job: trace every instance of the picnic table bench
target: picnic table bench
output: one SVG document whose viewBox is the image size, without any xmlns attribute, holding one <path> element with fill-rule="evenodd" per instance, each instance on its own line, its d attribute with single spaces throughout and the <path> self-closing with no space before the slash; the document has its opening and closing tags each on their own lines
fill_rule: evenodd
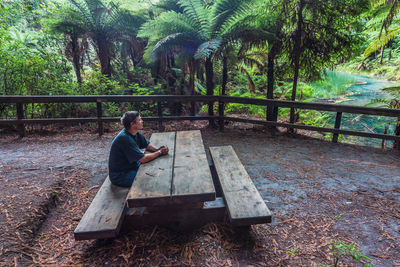
<svg viewBox="0 0 400 267">
<path fill-rule="evenodd" d="M 212 221 L 225 221 L 227 213 L 232 226 L 241 226 L 271 222 L 271 213 L 251 180 L 236 154 L 231 146 L 219 147 L 210 147 L 211 161 L 208 161 L 202 140 L 200 131 L 181 131 L 177 132 L 154 133 L 149 141 L 156 146 L 167 145 L 170 149 L 169 154 L 142 165 L 130 189 L 111 185 L 108 176 L 74 231 L 75 240 L 107 238 L 116 237 L 120 232 L 154 224 L 176 229 L 186 229 L 200 226 Z M 210 164 L 215 170 L 215 175 L 211 173 Z M 216 191 L 223 191 L 221 196 Z"/>
</svg>

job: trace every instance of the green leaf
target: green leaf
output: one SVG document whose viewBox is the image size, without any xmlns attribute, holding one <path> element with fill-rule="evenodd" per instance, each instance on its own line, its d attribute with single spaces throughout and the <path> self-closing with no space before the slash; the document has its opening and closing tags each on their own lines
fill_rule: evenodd
<svg viewBox="0 0 400 267">
<path fill-rule="evenodd" d="M 364 56 L 367 56 L 384 46 L 391 40 L 395 38 L 400 32 L 400 26 L 389 31 L 382 35 L 381 35 L 376 39 L 367 47 L 363 53 Z"/>
<path fill-rule="evenodd" d="M 206 42 L 200 45 L 196 51 L 194 55 L 195 60 L 196 59 L 200 59 L 203 58 L 208 57 L 217 50 L 218 50 L 221 44 L 221 40 L 220 38 L 216 38 L 214 39 Z"/>
</svg>

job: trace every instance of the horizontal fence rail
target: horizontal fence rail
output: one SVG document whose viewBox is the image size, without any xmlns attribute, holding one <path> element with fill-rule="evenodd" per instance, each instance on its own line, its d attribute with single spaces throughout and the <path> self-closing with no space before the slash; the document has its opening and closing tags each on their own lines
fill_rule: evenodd
<svg viewBox="0 0 400 267">
<path fill-rule="evenodd" d="M 98 123 L 99 135 L 103 135 L 103 123 L 108 122 L 115 122 L 119 121 L 119 117 L 103 117 L 103 110 L 102 103 L 109 102 L 119 103 L 122 102 L 131 103 L 136 102 L 157 103 L 157 116 L 151 117 L 144 117 L 143 121 L 151 121 L 158 122 L 161 130 L 163 121 L 180 120 L 209 120 L 210 122 L 219 121 L 220 130 L 223 130 L 224 125 L 224 121 L 232 121 L 264 125 L 268 126 L 273 136 L 277 127 L 293 128 L 321 132 L 326 132 L 333 133 L 332 141 L 337 143 L 339 134 L 383 139 L 388 140 L 400 141 L 400 136 L 396 135 L 381 134 L 340 129 L 342 114 L 346 113 L 370 115 L 400 118 L 400 110 L 394 109 L 375 108 L 344 105 L 313 103 L 264 99 L 245 98 L 225 96 L 198 96 L 164 95 L 130 96 L 120 95 L 100 95 L 96 96 L 0 96 L 0 104 L 16 104 L 17 119 L 4 119 L 0 120 L 0 125 L 8 125 L 13 124 L 17 125 L 20 135 L 25 137 L 25 124 L 32 124 L 37 123 L 41 124 L 54 123 Z M 97 117 L 75 118 L 62 118 L 28 119 L 24 118 L 24 105 L 31 103 L 96 103 Z M 277 122 L 277 115 L 280 108 L 290 108 L 336 112 L 336 118 L 334 128 L 330 128 Z M 164 117 L 161 102 L 200 102 L 208 104 L 217 102 L 219 109 L 218 116 L 209 113 L 208 116 L 177 116 L 165 116 Z M 268 113 L 272 113 L 268 120 L 258 120 L 229 117 L 224 115 L 224 105 L 228 103 L 233 103 L 264 106 L 268 109 Z"/>
</svg>

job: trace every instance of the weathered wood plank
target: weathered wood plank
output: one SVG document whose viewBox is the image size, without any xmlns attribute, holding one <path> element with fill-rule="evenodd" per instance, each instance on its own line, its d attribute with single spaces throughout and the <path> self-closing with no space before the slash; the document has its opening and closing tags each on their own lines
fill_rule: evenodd
<svg viewBox="0 0 400 267">
<path fill-rule="evenodd" d="M 376 134 L 368 132 L 362 132 L 346 130 L 336 129 L 321 127 L 312 126 L 297 124 L 274 122 L 258 120 L 245 119 L 241 118 L 229 117 L 224 117 L 224 120 L 249 123 L 271 126 L 285 127 L 288 128 L 302 129 L 320 132 L 328 132 L 346 135 L 349 135 L 365 137 L 382 139 L 391 140 L 400 140 L 399 136 L 383 134 Z"/>
<path fill-rule="evenodd" d="M 121 232 L 128 232 L 131 230 L 148 227 L 154 225 L 161 226 L 180 231 L 185 230 L 191 230 L 202 226 L 210 222 L 223 222 L 226 218 L 226 208 L 222 198 L 216 198 L 216 200 L 204 202 L 203 207 L 184 209 L 162 209 L 155 211 L 151 209 L 142 207 L 129 209 L 125 217 Z"/>
<path fill-rule="evenodd" d="M 271 222 L 271 213 L 239 159 L 231 146 L 223 146 L 219 147 L 210 147 L 210 152 L 214 162 L 215 167 L 217 171 L 221 185 L 228 212 L 232 225 L 237 226 L 241 226 L 254 224 Z"/>
<path fill-rule="evenodd" d="M 96 239 L 103 238 L 109 238 L 116 237 L 118 234 L 123 220 L 126 207 L 125 200 L 129 189 L 112 185 L 108 176 L 98 192 L 73 233 L 76 240 Z"/>
<path fill-rule="evenodd" d="M 211 101 L 214 102 L 218 101 L 219 97 L 217 96 L 211 96 L 199 95 L 195 96 L 181 95 L 106 95 L 84 96 L 75 95 L 73 96 L 63 96 L 59 95 L 57 96 L 52 96 L 37 95 L 33 96 L 0 96 L 0 103 L 74 103 L 95 102 L 99 100 L 102 102 L 151 102 L 155 101 L 178 102 L 196 101 L 201 102 L 207 102 Z"/>
<path fill-rule="evenodd" d="M 162 145 L 167 145 L 169 148 L 169 154 L 158 158 L 148 163 L 142 164 L 132 185 L 127 197 L 127 202 L 129 207 L 146 206 L 159 205 L 168 203 L 171 195 L 171 187 L 173 171 L 173 163 L 175 140 L 176 132 L 166 132 L 164 133 L 153 133 L 150 141 L 154 146 L 158 147 Z"/>
<path fill-rule="evenodd" d="M 200 131 L 197 130 L 193 131 L 181 131 L 177 133 L 176 140 L 176 145 L 173 180 L 172 187 L 172 200 L 176 203 L 183 203 L 188 201 L 193 202 L 210 201 L 215 200 L 216 196 L 210 169 L 208 163 Z"/>
</svg>

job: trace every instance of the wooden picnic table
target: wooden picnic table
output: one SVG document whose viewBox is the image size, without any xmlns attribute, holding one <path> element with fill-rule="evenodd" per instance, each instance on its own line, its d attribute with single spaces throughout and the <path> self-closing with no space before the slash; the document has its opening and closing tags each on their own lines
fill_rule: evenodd
<svg viewBox="0 0 400 267">
<path fill-rule="evenodd" d="M 129 208 L 177 205 L 192 203 L 201 203 L 207 201 L 211 201 L 216 199 L 216 194 L 200 131 L 197 130 L 193 131 L 183 131 L 163 133 L 154 133 L 151 139 L 151 143 L 157 147 L 166 144 L 169 148 L 169 154 L 158 158 L 159 159 L 146 163 L 145 168 L 140 168 L 132 186 L 127 196 L 127 203 Z"/>
<path fill-rule="evenodd" d="M 230 223 L 234 226 L 248 226 L 252 224 L 266 223 L 271 222 L 271 213 L 259 193 L 234 150 L 231 146 L 210 147 L 210 163 L 207 159 L 200 130 L 157 133 L 153 133 L 150 142 L 157 147 L 166 144 L 169 148 L 169 154 L 158 158 L 141 166 L 130 189 L 116 186 L 111 184 L 107 177 L 74 232 L 75 240 L 116 237 L 121 231 L 129 231 L 143 226 L 158 225 L 179 230 L 195 228 L 210 222 L 224 221 L 228 216 Z"/>
</svg>

